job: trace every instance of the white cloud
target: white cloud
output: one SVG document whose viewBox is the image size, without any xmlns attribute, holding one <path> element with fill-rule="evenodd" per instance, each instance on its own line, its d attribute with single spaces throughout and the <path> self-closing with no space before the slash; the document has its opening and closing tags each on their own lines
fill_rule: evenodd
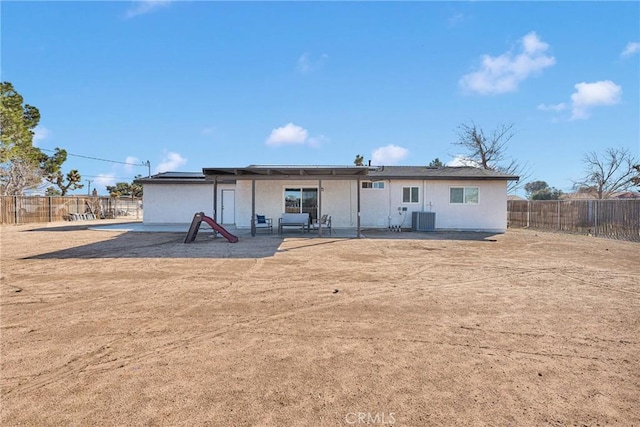
<svg viewBox="0 0 640 427">
<path fill-rule="evenodd" d="M 621 57 L 627 57 L 632 55 L 640 51 L 640 43 L 636 42 L 629 42 L 621 54 Z"/>
<path fill-rule="evenodd" d="M 479 163 L 466 157 L 462 155 L 457 155 L 452 160 L 447 163 L 447 166 L 456 167 L 466 166 L 475 167 L 480 167 Z"/>
<path fill-rule="evenodd" d="M 318 148 L 329 142 L 329 138 L 323 135 L 313 136 L 309 136 L 307 129 L 290 122 L 290 123 L 272 130 L 269 136 L 265 141 L 265 145 L 275 147 L 287 145 L 306 145 L 314 148 Z"/>
<path fill-rule="evenodd" d="M 106 185 L 107 186 L 112 186 L 116 184 L 116 179 L 114 174 L 99 174 L 98 176 L 94 178 L 94 188 L 100 188 L 98 192 L 105 190 Z"/>
<path fill-rule="evenodd" d="M 391 144 L 386 146 L 380 147 L 372 151 L 372 164 L 377 165 L 394 165 L 403 159 L 409 154 L 409 150 L 405 148 Z"/>
<path fill-rule="evenodd" d="M 552 105 L 541 104 L 537 106 L 537 109 L 544 111 L 551 111 L 558 112 L 566 110 L 569 106 L 565 103 L 561 103 L 557 104 L 550 104 Z"/>
<path fill-rule="evenodd" d="M 292 123 L 289 123 L 284 126 L 274 129 L 264 143 L 270 146 L 276 146 L 298 144 L 303 144 L 307 141 L 308 135 L 308 131 L 301 127 Z"/>
<path fill-rule="evenodd" d="M 303 74 L 309 73 L 323 66 L 326 61 L 327 61 L 329 56 L 326 54 L 322 54 L 317 60 L 312 60 L 309 53 L 305 52 L 298 58 L 296 66 L 296 71 Z"/>
<path fill-rule="evenodd" d="M 516 91 L 520 83 L 530 77 L 540 73 L 545 69 L 555 64 L 555 58 L 546 54 L 550 46 L 541 40 L 535 32 L 530 32 L 521 39 L 521 52 L 515 55 L 510 51 L 496 57 L 488 55 L 483 55 L 480 69 L 476 71 L 463 76 L 459 82 L 460 86 L 467 91 L 474 92 L 484 95 L 493 94 L 499 94 Z"/>
<path fill-rule="evenodd" d="M 150 13 L 160 8 L 168 6 L 173 0 L 140 0 L 134 2 L 134 5 L 129 8 L 125 13 L 125 18 L 130 19 L 136 16 L 145 14 Z"/>
<path fill-rule="evenodd" d="M 46 128 L 41 126 L 37 126 L 34 130 L 33 141 L 34 145 L 35 145 L 51 136 L 51 132 L 50 130 Z"/>
<path fill-rule="evenodd" d="M 572 105 L 572 120 L 589 118 L 589 109 L 600 106 L 608 106 L 616 104 L 620 102 L 622 92 L 622 88 L 609 80 L 590 83 L 583 82 L 575 84 L 576 92 L 571 95 Z"/>
<path fill-rule="evenodd" d="M 175 171 L 187 163 L 187 159 L 183 158 L 179 153 L 171 152 L 167 152 L 163 158 L 161 162 L 155 169 L 155 174 L 169 171 Z"/>
</svg>

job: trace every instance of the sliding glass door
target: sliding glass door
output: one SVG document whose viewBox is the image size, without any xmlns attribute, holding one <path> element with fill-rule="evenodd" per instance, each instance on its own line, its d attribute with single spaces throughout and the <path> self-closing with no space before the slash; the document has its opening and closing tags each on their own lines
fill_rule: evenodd
<svg viewBox="0 0 640 427">
<path fill-rule="evenodd" d="M 285 212 L 290 213 L 309 213 L 310 217 L 312 221 L 317 218 L 318 198 L 318 192 L 317 188 L 285 188 Z"/>
</svg>

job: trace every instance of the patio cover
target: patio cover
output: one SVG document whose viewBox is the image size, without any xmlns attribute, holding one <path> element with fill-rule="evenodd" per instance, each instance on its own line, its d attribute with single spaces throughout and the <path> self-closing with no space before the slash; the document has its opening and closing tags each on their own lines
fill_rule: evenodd
<svg viewBox="0 0 640 427">
<path fill-rule="evenodd" d="M 318 186 L 322 188 L 322 180 L 336 179 L 345 180 L 357 180 L 357 234 L 359 238 L 361 233 L 360 222 L 360 179 L 367 176 L 368 172 L 376 168 L 365 166 L 279 166 L 275 165 L 271 166 L 252 165 L 242 168 L 202 168 L 205 179 L 214 181 L 214 216 L 217 209 L 217 181 L 222 180 L 252 180 L 252 215 L 251 234 L 255 237 L 255 225 L 254 221 L 255 215 L 255 180 L 318 180 Z M 319 192 L 319 211 L 318 215 L 322 215 L 322 192 Z M 322 237 L 322 226 L 320 225 L 318 232 Z"/>
<path fill-rule="evenodd" d="M 293 179 L 297 180 L 304 179 L 357 179 L 367 175 L 370 171 L 376 169 L 372 167 L 358 166 L 297 166 L 287 165 L 279 166 L 275 165 L 269 166 L 251 165 L 247 167 L 237 168 L 203 168 L 203 172 L 207 180 L 219 179 L 223 178 L 241 180 L 254 180 Z"/>
</svg>

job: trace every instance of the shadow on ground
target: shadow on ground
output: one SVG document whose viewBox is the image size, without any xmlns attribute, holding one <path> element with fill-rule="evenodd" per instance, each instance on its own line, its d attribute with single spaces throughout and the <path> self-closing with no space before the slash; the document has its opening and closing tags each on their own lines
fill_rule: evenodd
<svg viewBox="0 0 640 427">
<path fill-rule="evenodd" d="M 110 239 L 98 242 L 29 257 L 24 259 L 85 259 L 108 258 L 232 258 L 261 258 L 270 257 L 277 253 L 284 239 L 276 238 L 241 239 L 238 243 L 232 244 L 222 237 L 214 238 L 213 234 L 199 233 L 195 242 L 184 244 L 184 233 L 155 233 L 127 232 Z"/>
<path fill-rule="evenodd" d="M 57 223 L 50 223 L 52 224 L 56 224 L 55 226 L 51 226 L 35 228 L 27 229 L 22 232 L 61 232 L 76 231 L 87 230 L 95 228 L 97 224 L 101 223 L 94 221 L 92 222 L 73 222 L 63 223 L 69 225 L 57 225 Z M 109 227 L 116 227 L 120 226 L 125 227 L 131 224 L 131 220 L 127 222 L 113 222 L 109 223 Z"/>
<path fill-rule="evenodd" d="M 384 230 L 369 229 L 362 232 L 365 237 L 371 239 L 398 239 L 421 240 L 445 240 L 466 241 L 497 242 L 496 238 L 501 233 L 474 232 L 472 231 L 448 231 L 426 232 L 405 231 L 401 232 L 395 232 Z"/>
<path fill-rule="evenodd" d="M 250 259 L 272 257 L 277 253 L 302 247 L 332 243 L 338 240 L 355 238 L 355 230 L 346 230 L 335 232 L 328 236 L 320 237 L 316 234 L 306 234 L 286 233 L 282 235 L 272 234 L 260 234 L 252 238 L 247 230 L 232 230 L 239 236 L 239 241 L 233 245 L 221 236 L 215 237 L 211 229 L 201 229 L 193 243 L 184 244 L 185 232 L 155 232 L 127 231 L 101 241 L 28 257 L 23 259 L 88 259 L 111 258 L 197 258 L 214 259 L 218 258 L 239 259 Z M 398 240 L 438 240 L 461 241 L 496 242 L 497 233 L 465 232 L 392 232 L 385 230 L 366 229 L 362 233 L 362 237 L 367 239 Z M 67 232 L 86 231 L 92 226 L 88 224 L 76 224 L 51 227 L 35 228 L 24 232 L 41 231 Z M 302 241 L 287 250 L 281 246 L 286 239 L 294 239 Z"/>
</svg>

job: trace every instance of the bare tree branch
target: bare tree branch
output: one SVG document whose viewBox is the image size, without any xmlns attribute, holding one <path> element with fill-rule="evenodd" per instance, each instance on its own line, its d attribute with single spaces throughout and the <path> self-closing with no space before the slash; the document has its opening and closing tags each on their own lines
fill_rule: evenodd
<svg viewBox="0 0 640 427">
<path fill-rule="evenodd" d="M 501 125 L 494 129 L 489 136 L 485 135 L 484 131 L 473 122 L 469 124 L 461 124 L 458 128 L 458 141 L 453 143 L 464 148 L 467 152 L 465 156 L 465 160 L 467 164 L 485 169 L 494 170 L 507 174 L 521 177 L 519 181 L 510 181 L 508 184 L 508 192 L 513 192 L 521 186 L 520 183 L 525 181 L 529 177 L 530 173 L 525 166 L 513 159 L 508 159 L 506 153 L 508 144 L 515 134 L 514 127 L 512 124 L 506 125 Z M 508 163 L 504 163 L 507 159 Z"/>
<path fill-rule="evenodd" d="M 504 160 L 507 143 L 512 139 L 515 134 L 513 129 L 513 125 L 502 125 L 495 129 L 488 138 L 485 134 L 484 131 L 473 122 L 470 124 L 463 124 L 458 127 L 458 140 L 455 144 L 463 147 L 468 151 L 467 156 L 469 159 L 479 164 L 481 168 L 495 170 L 499 162 Z"/>
<path fill-rule="evenodd" d="M 595 152 L 588 152 L 583 158 L 583 162 L 585 166 L 585 176 L 579 180 L 574 181 L 574 189 L 581 191 L 590 191 L 599 199 L 605 199 L 611 197 L 614 193 L 628 190 L 634 186 L 634 179 L 636 172 L 634 165 L 637 161 L 628 149 L 620 147 L 621 148 L 607 148 L 604 153 L 600 155 Z"/>
<path fill-rule="evenodd" d="M 11 195 L 22 194 L 24 190 L 36 188 L 41 184 L 42 178 L 41 172 L 37 165 L 23 159 L 14 159 L 6 163 L 0 165 L 0 195 Z"/>
</svg>

